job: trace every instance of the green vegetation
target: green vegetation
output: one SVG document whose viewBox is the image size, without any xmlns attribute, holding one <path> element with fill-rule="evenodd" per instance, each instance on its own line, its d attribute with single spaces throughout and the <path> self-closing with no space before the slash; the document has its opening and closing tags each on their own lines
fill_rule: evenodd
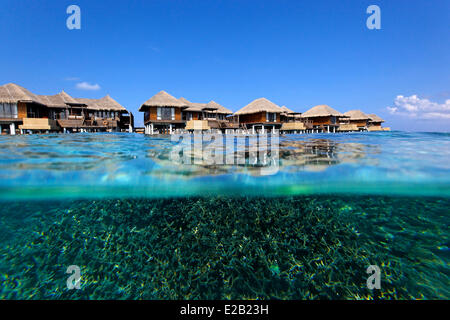
<svg viewBox="0 0 450 320">
<path fill-rule="evenodd" d="M 3 203 L 0 209 L 0 299 L 375 299 L 450 298 L 448 265 L 450 260 L 448 218 L 449 199 L 429 198 L 412 198 L 313 196 L 309 197 L 266 198 L 191 198 L 106 200 L 98 201 Z M 70 265 L 78 265 L 81 269 L 81 290 L 67 290 L 65 269 Z M 381 270 L 381 290 L 370 291 L 365 284 L 368 277 L 366 270 L 369 265 L 378 265 Z"/>
</svg>

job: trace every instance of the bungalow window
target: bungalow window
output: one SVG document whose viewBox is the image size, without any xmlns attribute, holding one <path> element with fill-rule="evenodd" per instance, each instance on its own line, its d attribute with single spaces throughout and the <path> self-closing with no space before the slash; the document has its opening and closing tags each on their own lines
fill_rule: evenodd
<svg viewBox="0 0 450 320">
<path fill-rule="evenodd" d="M 193 118 L 193 113 L 191 112 L 185 112 L 184 115 L 184 120 L 192 120 Z"/>
<path fill-rule="evenodd" d="M 160 120 L 175 120 L 175 112 L 174 108 L 168 107 L 158 107 L 157 110 L 157 119 Z"/>
<path fill-rule="evenodd" d="M 4 103 L 0 103 L 0 118 L 17 118 L 18 116 L 17 108 L 17 104 Z"/>
<path fill-rule="evenodd" d="M 66 110 L 61 110 L 59 114 L 59 119 L 66 119 Z"/>
<path fill-rule="evenodd" d="M 162 120 L 172 120 L 172 108 L 162 108 Z"/>
<path fill-rule="evenodd" d="M 272 113 L 268 112 L 266 114 L 266 122 L 276 122 L 276 113 Z"/>
<path fill-rule="evenodd" d="M 28 105 L 27 108 L 27 118 L 40 118 L 42 117 L 42 113 L 39 107 L 35 105 Z"/>
</svg>

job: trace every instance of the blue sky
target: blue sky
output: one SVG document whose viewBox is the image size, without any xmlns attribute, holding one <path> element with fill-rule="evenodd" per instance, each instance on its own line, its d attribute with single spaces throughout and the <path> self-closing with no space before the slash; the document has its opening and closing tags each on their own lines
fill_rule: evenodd
<svg viewBox="0 0 450 320">
<path fill-rule="evenodd" d="M 162 89 L 177 97 L 183 96 L 194 102 L 206 102 L 213 100 L 235 111 L 257 98 L 265 97 L 280 105 L 302 112 L 317 104 L 327 104 L 342 112 L 358 108 L 367 113 L 376 113 L 387 120 L 386 126 L 402 130 L 449 131 L 450 117 L 450 0 L 418 1 L 407 0 L 263 1 L 216 1 L 212 0 L 196 1 L 91 1 L 46 1 L 2 0 L 0 4 L 0 36 L 2 47 L 0 51 L 0 84 L 11 82 L 19 84 L 38 94 L 54 94 L 63 89 L 74 97 L 98 98 L 108 94 L 134 113 L 137 125 L 142 125 L 142 115 L 136 111 L 142 103 Z M 381 30 L 369 30 L 366 26 L 366 8 L 373 3 L 381 8 Z M 81 30 L 70 30 L 66 27 L 67 7 L 76 3 L 81 9 Z"/>
</svg>

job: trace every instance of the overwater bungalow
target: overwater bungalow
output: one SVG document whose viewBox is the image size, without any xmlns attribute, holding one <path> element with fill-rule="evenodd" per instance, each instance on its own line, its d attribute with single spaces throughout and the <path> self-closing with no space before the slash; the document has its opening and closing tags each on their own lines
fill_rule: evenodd
<svg viewBox="0 0 450 320">
<path fill-rule="evenodd" d="M 49 109 L 42 100 L 42 98 L 32 93 L 28 90 L 14 83 L 9 83 L 4 85 L 0 86 L 0 117 L 1 133 L 14 135 L 18 133 L 23 133 L 23 130 L 27 130 L 30 132 L 45 132 L 58 131 L 59 128 L 55 120 L 49 119 Z"/>
<path fill-rule="evenodd" d="M 382 127 L 382 123 L 385 122 L 384 120 L 375 114 L 368 114 L 369 119 L 368 124 L 368 131 L 390 131 L 390 128 L 388 127 Z"/>
<path fill-rule="evenodd" d="M 345 118 L 341 118 L 340 123 L 340 127 L 339 125 L 338 131 L 344 132 L 357 131 L 367 131 L 369 119 L 368 115 L 359 110 L 351 110 L 346 112 L 343 114 L 347 117 Z"/>
<path fill-rule="evenodd" d="M 188 121 L 193 120 L 202 120 L 204 119 L 203 108 L 206 104 L 207 103 L 197 103 L 191 102 L 183 97 L 179 97 L 181 98 L 177 99 L 189 107 L 182 110 L 182 120 Z"/>
<path fill-rule="evenodd" d="M 268 129 L 274 131 L 282 126 L 280 116 L 284 111 L 277 105 L 265 98 L 260 98 L 253 101 L 241 109 L 234 113 L 236 117 L 241 126 L 247 129 L 251 129 L 253 134 L 258 131 L 265 134 L 267 128 Z"/>
<path fill-rule="evenodd" d="M 211 107 L 215 107 L 216 109 L 216 120 L 221 130 L 227 132 L 228 130 L 232 131 L 239 128 L 239 122 L 233 116 L 233 112 L 229 109 L 214 101 L 210 101 L 206 106 L 205 108 Z"/>
<path fill-rule="evenodd" d="M 282 112 L 280 115 L 280 121 L 283 122 L 293 122 L 295 118 L 295 115 L 300 114 L 301 114 L 300 112 L 296 112 L 290 109 L 285 106 L 281 106 Z"/>
<path fill-rule="evenodd" d="M 312 129 L 310 129 L 314 132 L 335 132 L 339 126 L 339 119 L 348 117 L 343 114 L 327 105 L 318 105 L 303 113 L 302 116 L 303 119 L 311 121 Z"/>
<path fill-rule="evenodd" d="M 139 111 L 144 112 L 144 116 L 145 134 L 170 134 L 179 129 L 190 131 L 198 131 L 217 130 L 224 132 L 229 129 L 237 129 L 240 125 L 231 120 L 232 111 L 213 101 L 206 103 L 200 103 L 192 102 L 183 97 L 177 99 L 163 90 L 147 101 L 140 107 Z"/>
<path fill-rule="evenodd" d="M 184 98 L 180 98 L 179 100 L 190 105 L 190 107 L 183 110 L 181 116 L 187 120 L 185 129 L 189 131 L 194 130 L 199 130 L 203 131 L 208 130 L 218 130 L 225 133 L 229 129 L 233 130 L 238 128 L 239 124 L 233 121 L 232 117 L 230 117 L 233 113 L 232 111 L 213 101 L 211 101 L 205 104 L 199 103 L 193 103 Z"/>
<path fill-rule="evenodd" d="M 296 112 L 291 110 L 285 106 L 282 106 L 283 113 L 280 114 L 280 118 L 282 123 L 280 130 L 280 132 L 285 133 L 304 133 L 309 132 L 312 128 L 312 121 L 307 119 L 303 119 L 300 112 Z"/>
<path fill-rule="evenodd" d="M 206 106 L 206 103 L 195 103 L 188 100 L 183 97 L 182 96 L 179 100 L 189 106 L 189 107 L 182 110 L 182 119 L 186 121 L 185 129 L 189 131 L 195 130 L 198 131 L 204 131 L 209 130 L 212 128 L 208 125 L 208 121 L 206 120 L 204 107 Z"/>
<path fill-rule="evenodd" d="M 219 119 L 219 115 L 224 119 L 222 113 L 219 114 L 219 109 L 221 106 L 215 102 L 214 101 L 210 101 L 210 102 L 205 105 L 204 104 L 203 111 L 204 111 L 205 119 L 210 120 L 217 120 Z"/>
<path fill-rule="evenodd" d="M 164 91 L 161 91 L 155 95 L 141 105 L 139 109 L 140 112 L 144 112 L 144 116 L 145 134 L 171 134 L 176 129 L 184 129 L 186 120 L 182 120 L 182 110 L 191 107 L 188 103 L 181 101 Z"/>
<path fill-rule="evenodd" d="M 109 96 L 99 99 L 75 99 L 63 91 L 55 95 L 37 95 L 22 87 L 16 84 L 10 83 L 0 87 L 0 116 L 1 132 L 13 134 L 20 133 L 74 132 L 89 131 L 117 131 L 132 130 L 133 122 L 133 115 Z M 89 113 L 94 108 L 109 112 L 113 112 L 117 120 L 115 124 L 110 126 L 93 124 L 90 120 Z M 112 118 L 112 113 L 108 115 Z"/>
<path fill-rule="evenodd" d="M 87 106 L 83 103 L 79 102 L 63 91 L 56 95 L 38 95 L 41 101 L 47 108 L 45 115 L 53 122 L 56 124 L 57 130 L 59 132 L 61 131 L 66 132 L 65 128 L 61 124 L 62 121 L 66 121 L 75 115 L 81 119 L 80 124 L 77 128 L 83 126 L 83 119 L 82 115 Z M 33 127 L 24 120 L 24 123 L 21 127 L 22 130 L 34 132 Z M 38 117 L 42 117 L 43 113 L 37 115 Z M 33 120 L 34 123 L 38 120 Z M 40 118 L 39 121 L 43 121 Z"/>
<path fill-rule="evenodd" d="M 67 119 L 61 120 L 59 122 L 61 127 L 67 130 L 78 128 L 83 131 L 88 132 L 133 132 L 134 122 L 134 117 L 132 113 L 127 111 L 124 107 L 111 97 L 108 95 L 99 99 L 75 98 L 77 102 L 86 106 L 86 108 L 72 108 L 72 112 Z"/>
<path fill-rule="evenodd" d="M 202 108 L 205 113 L 205 118 L 207 122 L 209 128 L 221 131 L 223 133 L 227 133 L 239 128 L 239 124 L 235 118 L 231 117 L 233 113 L 232 111 L 226 108 L 218 103 L 214 101 L 210 101 Z M 189 122 L 185 128 L 188 129 Z"/>
</svg>

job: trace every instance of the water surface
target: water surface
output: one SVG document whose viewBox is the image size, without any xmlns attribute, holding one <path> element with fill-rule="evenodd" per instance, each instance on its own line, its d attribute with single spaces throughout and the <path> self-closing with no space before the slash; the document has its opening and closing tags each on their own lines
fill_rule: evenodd
<svg viewBox="0 0 450 320">
<path fill-rule="evenodd" d="M 279 138 L 279 159 L 268 175 L 261 166 L 248 164 L 232 165 L 180 164 L 171 160 L 170 154 L 179 143 L 171 141 L 168 137 L 154 138 L 137 134 L 90 134 L 7 136 L 0 136 L 0 181 L 1 197 L 5 199 L 20 197 L 24 198 L 89 197 L 127 196 L 140 197 L 226 195 L 297 195 L 322 193 L 450 196 L 450 135 L 446 133 L 408 133 L 395 131 L 374 133 L 288 135 Z"/>
</svg>

